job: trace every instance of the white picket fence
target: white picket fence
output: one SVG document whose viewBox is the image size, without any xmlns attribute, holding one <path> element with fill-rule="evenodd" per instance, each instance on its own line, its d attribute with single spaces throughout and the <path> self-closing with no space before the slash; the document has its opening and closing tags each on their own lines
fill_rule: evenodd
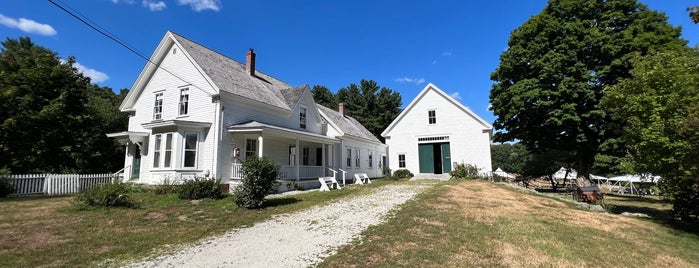
<svg viewBox="0 0 699 268">
<path fill-rule="evenodd" d="M 18 175 L 9 175 L 9 178 L 15 189 L 14 195 L 29 195 L 34 194 L 61 195 L 77 193 L 99 184 L 108 183 L 118 179 L 114 174 L 20 174 Z"/>
</svg>

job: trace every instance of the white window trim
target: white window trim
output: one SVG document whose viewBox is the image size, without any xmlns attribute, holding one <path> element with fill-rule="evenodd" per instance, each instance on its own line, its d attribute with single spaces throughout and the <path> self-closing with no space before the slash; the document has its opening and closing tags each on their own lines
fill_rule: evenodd
<svg viewBox="0 0 699 268">
<path fill-rule="evenodd" d="M 407 166 L 407 160 L 406 153 L 399 153 L 397 154 L 398 162 L 398 167 L 399 169 L 408 167 Z M 403 167 L 401 167 L 401 163 L 400 156 L 403 155 Z"/>
<path fill-rule="evenodd" d="M 187 116 L 189 115 L 188 110 L 189 112 L 190 104 L 190 92 L 189 87 L 182 87 L 184 88 L 180 88 L 180 91 L 178 105 L 178 116 L 182 117 Z M 182 113 L 182 107 L 183 103 L 186 104 L 186 109 L 185 113 Z M 183 102 L 182 96 L 183 98 L 185 91 L 186 93 L 186 100 L 187 101 Z"/>
<path fill-rule="evenodd" d="M 361 168 L 360 154 L 360 150 L 359 148 L 355 148 L 355 168 Z"/>
<path fill-rule="evenodd" d="M 185 169 L 196 169 L 198 165 L 198 151 L 200 146 L 199 145 L 200 133 L 196 132 L 185 132 L 182 138 L 183 143 L 182 144 L 182 168 Z M 192 134 L 196 135 L 197 139 L 195 145 L 196 145 L 194 151 L 194 166 L 190 167 L 185 166 L 186 162 L 186 152 L 188 151 L 187 146 L 187 136 L 189 135 Z"/>
<path fill-rule="evenodd" d="M 345 150 L 346 153 L 345 158 L 345 162 L 346 168 L 351 168 L 352 166 L 352 148 L 348 147 L 346 147 Z M 348 160 L 350 161 L 347 161 Z"/>
<path fill-rule="evenodd" d="M 155 134 L 153 137 L 153 163 L 152 167 L 155 169 L 159 169 L 161 167 L 160 163 L 162 159 L 162 153 L 161 151 L 163 146 L 162 145 L 162 134 Z"/>
<path fill-rule="evenodd" d="M 162 115 L 164 100 L 164 95 L 162 91 L 160 92 L 154 92 L 153 120 L 163 120 Z"/>
<path fill-rule="evenodd" d="M 299 111 L 299 128 L 303 129 L 307 129 L 308 127 L 308 108 L 304 106 L 300 106 Z M 303 116 L 303 117 L 301 116 L 302 114 Z M 303 114 L 302 112 L 303 110 Z"/>
<path fill-rule="evenodd" d="M 428 112 L 428 125 L 435 125 L 437 124 L 436 115 L 436 109 L 429 109 Z M 431 112 L 435 113 L 434 114 L 434 123 L 431 123 L 430 120 L 432 117 L 430 115 Z"/>
</svg>

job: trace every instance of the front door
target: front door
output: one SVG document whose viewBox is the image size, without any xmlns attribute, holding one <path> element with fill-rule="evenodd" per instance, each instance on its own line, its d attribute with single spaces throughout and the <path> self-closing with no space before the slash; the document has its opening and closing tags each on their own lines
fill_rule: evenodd
<svg viewBox="0 0 699 268">
<path fill-rule="evenodd" d="M 135 146 L 135 153 L 132 160 L 131 171 L 131 178 L 123 178 L 127 180 L 130 179 L 138 179 L 140 175 L 141 154 L 141 151 L 139 146 Z"/>
<path fill-rule="evenodd" d="M 418 144 L 419 162 L 419 167 L 420 173 L 432 173 L 436 174 L 449 173 L 451 170 L 450 145 L 449 143 L 429 143 L 427 144 Z"/>
</svg>

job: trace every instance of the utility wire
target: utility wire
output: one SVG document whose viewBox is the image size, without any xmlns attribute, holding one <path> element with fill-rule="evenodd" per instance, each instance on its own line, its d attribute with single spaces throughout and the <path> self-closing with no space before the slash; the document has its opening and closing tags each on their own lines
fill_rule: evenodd
<svg viewBox="0 0 699 268">
<path fill-rule="evenodd" d="M 206 93 L 207 91 L 189 82 L 163 67 L 159 64 L 153 61 L 142 53 L 116 37 L 112 34 L 105 30 L 90 19 L 71 8 L 66 4 L 58 0 L 47 0 L 51 3 L 60 9 L 81 22 L 92 29 L 127 49 L 133 53 L 144 59 L 148 62 L 154 65 L 158 68 L 170 74 L 183 82 L 196 88 Z M 56 1 L 62 3 L 60 4 L 56 3 Z M 76 15 L 80 14 L 81 16 Z M 72 10 L 68 10 L 68 8 Z"/>
</svg>

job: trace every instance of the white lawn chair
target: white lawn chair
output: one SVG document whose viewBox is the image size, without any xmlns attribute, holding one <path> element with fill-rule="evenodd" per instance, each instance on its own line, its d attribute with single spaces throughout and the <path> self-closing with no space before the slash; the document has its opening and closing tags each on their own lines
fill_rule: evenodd
<svg viewBox="0 0 699 268">
<path fill-rule="evenodd" d="M 371 183 L 371 181 L 366 173 L 356 173 L 358 174 L 354 174 L 355 180 L 355 184 L 360 184 Z"/>
<path fill-rule="evenodd" d="M 341 189 L 341 187 L 337 181 L 334 177 L 320 177 L 319 179 L 320 185 L 321 183 L 320 191 L 331 191 L 329 190 L 333 188 L 336 189 Z"/>
</svg>

